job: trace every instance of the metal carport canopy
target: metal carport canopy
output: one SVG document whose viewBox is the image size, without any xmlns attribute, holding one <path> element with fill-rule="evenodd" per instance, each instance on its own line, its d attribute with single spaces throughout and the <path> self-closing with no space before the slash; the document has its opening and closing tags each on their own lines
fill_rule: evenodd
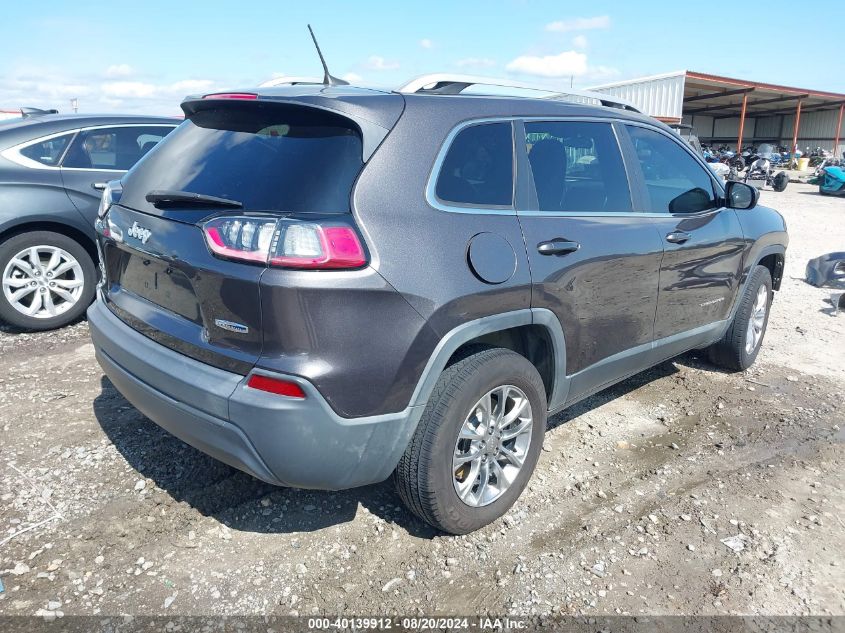
<svg viewBox="0 0 845 633">
<path fill-rule="evenodd" d="M 791 149 L 795 147 L 799 136 L 800 118 L 802 113 L 824 110 L 838 110 L 837 125 L 830 138 L 834 139 L 834 148 L 838 146 L 843 110 L 845 106 L 845 94 L 799 88 L 731 78 L 690 71 L 686 71 L 683 105 L 683 115 L 690 116 L 705 114 L 715 119 L 739 117 L 739 131 L 737 137 L 737 148 L 741 149 L 746 118 L 794 114 L 793 137 Z"/>
<path fill-rule="evenodd" d="M 669 73 L 597 86 L 591 90 L 613 94 L 626 98 L 647 113 L 665 122 L 681 122 L 683 117 L 703 115 L 715 119 L 740 119 L 736 146 L 741 147 L 746 119 L 794 114 L 792 129 L 792 147 L 798 142 L 801 114 L 833 109 L 838 113 L 825 140 L 833 140 L 835 151 L 839 142 L 845 98 L 844 94 L 779 85 L 690 71 L 677 71 Z"/>
</svg>

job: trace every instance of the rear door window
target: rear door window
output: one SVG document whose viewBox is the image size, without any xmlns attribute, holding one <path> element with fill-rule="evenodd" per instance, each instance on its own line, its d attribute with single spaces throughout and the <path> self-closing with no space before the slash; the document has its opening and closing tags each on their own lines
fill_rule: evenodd
<svg viewBox="0 0 845 633">
<path fill-rule="evenodd" d="M 436 182 L 436 195 L 439 200 L 450 205 L 474 207 L 513 207 L 513 136 L 511 122 L 496 122 L 472 125 L 460 131 L 452 142 L 444 159 Z"/>
<path fill-rule="evenodd" d="M 632 211 L 631 198 L 627 177 L 616 138 L 610 123 L 566 121 L 533 121 L 525 123 L 525 144 L 538 202 L 538 210 L 548 212 L 606 213 Z"/>
<path fill-rule="evenodd" d="M 648 194 L 646 211 L 657 213 L 694 213 L 716 208 L 717 203 L 712 180 L 708 171 L 674 140 L 656 131 L 642 127 L 628 125 L 627 128 L 637 154 Z"/>
<path fill-rule="evenodd" d="M 121 203 L 132 208 L 158 213 L 144 198 L 150 190 L 175 190 L 209 195 L 241 202 L 246 211 L 321 212 L 349 212 L 352 185 L 363 166 L 361 133 L 349 119 L 314 108 L 298 106 L 233 103 L 197 111 L 163 141 L 125 181 Z"/>
<path fill-rule="evenodd" d="M 25 157 L 46 166 L 57 166 L 69 143 L 73 136 L 73 132 L 64 135 L 41 141 L 28 145 L 20 150 L 20 154 Z"/>
<path fill-rule="evenodd" d="M 63 160 L 62 167 L 73 168 L 125 171 L 129 169 L 166 135 L 174 128 L 165 126 L 128 126 L 100 128 L 80 131 Z"/>
</svg>

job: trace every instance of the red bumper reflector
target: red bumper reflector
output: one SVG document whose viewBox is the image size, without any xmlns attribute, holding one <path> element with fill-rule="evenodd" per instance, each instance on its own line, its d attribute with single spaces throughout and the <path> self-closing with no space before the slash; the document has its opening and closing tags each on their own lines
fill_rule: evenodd
<svg viewBox="0 0 845 633">
<path fill-rule="evenodd" d="M 288 397 L 303 399 L 307 396 L 297 382 L 278 379 L 256 374 L 254 374 L 248 379 L 247 386 L 251 388 Z"/>
</svg>

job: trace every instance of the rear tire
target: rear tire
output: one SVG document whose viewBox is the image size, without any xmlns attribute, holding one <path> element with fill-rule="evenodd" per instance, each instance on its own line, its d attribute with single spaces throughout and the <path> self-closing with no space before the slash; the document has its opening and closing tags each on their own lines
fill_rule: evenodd
<svg viewBox="0 0 845 633">
<path fill-rule="evenodd" d="M 0 319 L 16 327 L 28 330 L 51 330 L 71 323 L 82 315 L 94 298 L 97 279 L 94 262 L 84 247 L 74 240 L 62 234 L 46 231 L 33 231 L 16 235 L 0 242 Z"/>
<path fill-rule="evenodd" d="M 758 265 L 753 269 L 735 314 L 722 339 L 707 349 L 711 362 L 721 367 L 734 371 L 742 371 L 753 365 L 760 350 L 767 326 L 773 296 L 771 275 L 766 267 Z"/>
<path fill-rule="evenodd" d="M 538 459 L 546 427 L 547 402 L 543 382 L 535 367 L 523 356 L 506 349 L 494 348 L 476 352 L 454 363 L 443 371 L 425 408 L 416 430 L 394 473 L 394 482 L 405 505 L 420 518 L 440 530 L 454 534 L 466 534 L 491 523 L 508 511 L 527 484 Z M 508 414 L 518 417 L 508 423 Z"/>
</svg>

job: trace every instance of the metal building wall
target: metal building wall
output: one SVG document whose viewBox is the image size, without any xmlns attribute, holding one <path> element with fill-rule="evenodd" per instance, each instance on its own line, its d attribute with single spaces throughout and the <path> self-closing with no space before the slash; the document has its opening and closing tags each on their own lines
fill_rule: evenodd
<svg viewBox="0 0 845 633">
<path fill-rule="evenodd" d="M 762 140 L 770 139 L 774 140 L 779 138 L 781 134 L 781 126 L 782 116 L 776 116 L 760 117 L 755 119 L 755 138 Z"/>
<path fill-rule="evenodd" d="M 628 82 L 623 82 L 594 87 L 589 89 L 620 97 L 629 101 L 646 114 L 655 117 L 682 120 L 684 88 L 686 76 L 685 72 L 666 74 Z"/>
<path fill-rule="evenodd" d="M 734 141 L 738 138 L 739 130 L 739 117 L 732 118 L 714 119 L 714 126 L 713 137 L 721 139 L 733 139 Z M 750 139 L 754 137 L 755 123 L 755 119 L 751 118 L 746 118 L 743 133 L 743 139 Z"/>
<path fill-rule="evenodd" d="M 802 113 L 800 124 L 798 146 L 803 151 L 820 147 L 832 152 L 836 124 L 838 117 L 838 110 L 823 111 Z M 788 148 L 792 142 L 794 115 L 778 115 L 763 117 L 746 117 L 743 139 L 758 142 L 776 142 Z M 733 145 L 738 135 L 739 118 L 714 119 L 710 117 L 684 115 L 683 122 L 692 125 L 697 136 L 705 142 L 715 138 Z M 845 148 L 845 129 L 840 137 L 839 149 L 835 152 L 838 157 Z"/>
<path fill-rule="evenodd" d="M 845 130 L 840 131 L 840 145 L 835 151 L 833 145 L 836 125 L 838 120 L 838 110 L 824 110 L 820 111 L 802 112 L 800 119 L 798 143 L 799 148 L 803 151 L 808 147 L 812 149 L 820 147 L 829 151 L 834 151 L 837 156 L 841 156 L 841 152 L 845 149 Z M 786 115 L 784 119 L 782 144 L 788 147 L 792 142 L 794 119 L 794 115 Z"/>
<path fill-rule="evenodd" d="M 714 120 L 712 116 L 702 115 L 684 115 L 682 122 L 693 127 L 693 131 L 699 139 L 706 138 L 711 138 L 713 135 Z"/>
</svg>

